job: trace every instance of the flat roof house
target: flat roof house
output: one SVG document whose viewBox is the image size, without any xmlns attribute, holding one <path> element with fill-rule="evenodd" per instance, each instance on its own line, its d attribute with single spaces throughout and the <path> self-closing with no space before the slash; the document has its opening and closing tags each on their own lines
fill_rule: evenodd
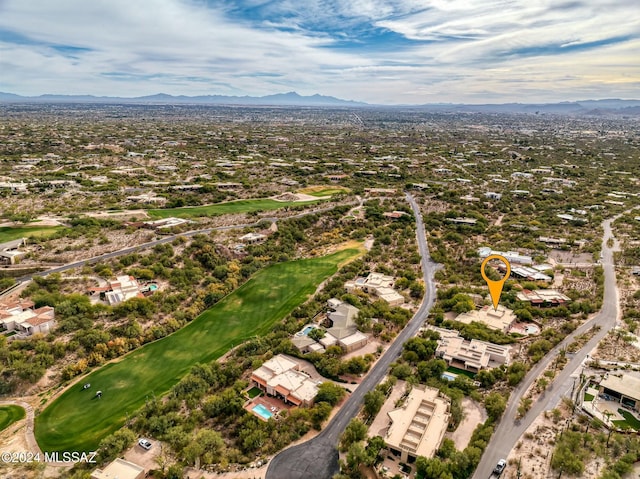
<svg viewBox="0 0 640 479">
<path fill-rule="evenodd" d="M 473 310 L 468 312 L 462 313 L 454 319 L 465 324 L 469 324 L 472 322 L 478 322 L 487 326 L 488 328 L 501 331 L 505 333 L 508 331 L 516 319 L 516 317 L 513 311 L 499 304 L 496 310 L 491 306 L 485 306 L 478 310 Z"/>
<path fill-rule="evenodd" d="M 306 406 L 311 405 L 318 391 L 317 383 L 310 379 L 305 373 L 301 372 L 301 366 L 296 362 L 286 356 L 279 354 L 266 362 L 259 368 L 252 373 L 251 380 L 256 384 L 258 388 L 264 391 L 269 395 L 279 397 L 286 402 L 299 406 Z"/>
<path fill-rule="evenodd" d="M 359 277 L 354 280 L 345 282 L 345 290 L 350 293 L 358 289 L 360 289 L 370 294 L 375 295 L 392 306 L 397 306 L 404 303 L 404 297 L 396 291 L 393 287 L 395 281 L 393 277 L 379 273 L 374 272 L 369 274 L 366 278 Z"/>
<path fill-rule="evenodd" d="M 607 378 L 601 381 L 599 387 L 600 392 L 608 395 L 616 399 L 623 405 L 635 410 L 636 412 L 640 413 L 640 379 L 627 374 L 623 374 L 619 376 L 610 374 Z"/>
<path fill-rule="evenodd" d="M 450 400 L 436 389 L 425 386 L 416 385 L 410 392 L 403 405 L 389 412 L 389 426 L 384 437 L 384 441 L 392 454 L 399 455 L 403 462 L 413 462 L 418 456 L 433 457 L 441 443 L 447 428 L 450 416 Z"/>
<path fill-rule="evenodd" d="M 135 464 L 120 458 L 117 458 L 103 469 L 97 469 L 91 473 L 91 479 L 143 479 L 145 476 L 145 469 Z"/>
<path fill-rule="evenodd" d="M 563 305 L 571 301 L 569 297 L 553 289 L 541 289 L 532 291 L 530 290 L 524 289 L 516 294 L 517 300 L 530 302 L 532 305 L 541 306 L 554 306 Z"/>
<path fill-rule="evenodd" d="M 509 364 L 510 358 L 510 347 L 473 339 L 469 341 L 460 336 L 458 331 L 454 330 L 449 330 L 431 326 L 428 328 L 441 334 L 435 354 L 438 357 L 446 361 L 448 365 L 454 367 L 476 373 L 483 369 L 490 369 L 505 364 Z"/>
</svg>

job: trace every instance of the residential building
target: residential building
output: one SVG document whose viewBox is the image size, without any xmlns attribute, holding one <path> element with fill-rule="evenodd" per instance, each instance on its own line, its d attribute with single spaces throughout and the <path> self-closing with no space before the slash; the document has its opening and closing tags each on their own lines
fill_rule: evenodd
<svg viewBox="0 0 640 479">
<path fill-rule="evenodd" d="M 25 244 L 25 238 L 18 239 L 0 244 L 0 263 L 16 264 L 20 258 L 27 254 L 25 252 L 18 249 Z"/>
<path fill-rule="evenodd" d="M 491 329 L 498 330 L 502 332 L 507 333 L 510 328 L 515 321 L 516 317 L 513 311 L 499 304 L 497 309 L 494 309 L 493 306 L 485 306 L 478 310 L 474 310 L 459 314 L 454 320 L 467 324 L 474 322 L 481 323 Z"/>
<path fill-rule="evenodd" d="M 439 333 L 440 337 L 436 350 L 435 355 L 447 362 L 449 366 L 465 370 L 476 373 L 483 369 L 490 369 L 509 364 L 510 360 L 510 347 L 473 339 L 469 341 L 464 339 L 457 330 L 451 330 L 429 326 L 428 328 Z"/>
<path fill-rule="evenodd" d="M 363 290 L 367 293 L 376 295 L 393 307 L 404 303 L 404 297 L 395 290 L 393 289 L 394 281 L 393 277 L 379 273 L 371 273 L 365 278 L 359 277 L 354 280 L 345 282 L 345 290 L 350 293 L 357 289 Z"/>
<path fill-rule="evenodd" d="M 543 273 L 535 266 L 532 267 L 520 265 L 515 265 L 511 267 L 511 271 L 510 273 L 511 277 L 516 278 L 524 279 L 532 281 L 551 281 L 552 277 Z M 506 266 L 501 263 L 498 266 L 498 270 L 506 272 Z M 552 269 L 552 266 L 548 265 L 550 267 L 546 269 Z"/>
<path fill-rule="evenodd" d="M 117 458 L 103 469 L 97 469 L 91 473 L 91 479 L 142 479 L 146 476 L 144 468 L 133 463 L 120 458 Z"/>
<path fill-rule="evenodd" d="M 334 298 L 327 301 L 330 310 L 327 314 L 327 319 L 330 325 L 325 336 L 320 340 L 320 344 L 325 348 L 336 344 L 340 346 L 348 352 L 355 350 L 365 345 L 368 341 L 368 337 L 358 330 L 355 320 L 359 312 L 357 308 Z"/>
<path fill-rule="evenodd" d="M 389 425 L 384 438 L 385 443 L 392 454 L 400 456 L 402 462 L 413 462 L 418 456 L 433 457 L 440 446 L 446 432 L 450 417 L 450 400 L 436 389 L 420 385 L 415 385 L 401 406 L 388 412 Z"/>
<path fill-rule="evenodd" d="M 154 192 L 144 193 L 139 195 L 129 196 L 127 197 L 127 201 L 136 203 L 159 204 L 165 204 L 167 200 L 165 197 L 156 196 Z"/>
<path fill-rule="evenodd" d="M 382 216 L 393 219 L 398 219 L 406 215 L 408 215 L 408 213 L 401 211 L 393 210 L 395 211 L 389 212 L 384 212 Z"/>
<path fill-rule="evenodd" d="M 570 298 L 556 290 L 550 289 L 541 289 L 532 291 L 525 289 L 517 293 L 517 300 L 529 302 L 533 305 L 538 306 L 556 306 L 563 305 L 571 301 Z"/>
<path fill-rule="evenodd" d="M 510 263 L 523 264 L 530 265 L 534 262 L 531 256 L 522 255 L 516 252 L 510 251 L 502 252 L 504 251 L 493 250 L 488 247 L 479 247 L 478 250 L 479 257 L 483 259 L 491 255 L 499 255 L 504 257 Z"/>
<path fill-rule="evenodd" d="M 89 294 L 100 294 L 103 299 L 111 306 L 136 297 L 143 298 L 142 288 L 134 276 L 122 275 L 113 280 L 108 281 L 106 286 L 100 287 L 96 287 L 89 289 Z"/>
<path fill-rule="evenodd" d="M 623 405 L 640 413 L 640 379 L 629 374 L 615 375 L 609 373 L 608 377 L 600 382 L 599 387 L 600 393 L 606 394 L 618 401 Z"/>
<path fill-rule="evenodd" d="M 457 217 L 455 218 L 447 218 L 446 222 L 447 221 L 456 224 L 472 225 L 476 225 L 477 223 L 477 219 L 473 218 L 463 217 Z"/>
<path fill-rule="evenodd" d="M 38 333 L 42 334 L 46 334 L 52 330 L 55 326 L 55 313 L 54 308 L 47 306 L 35 309 L 33 301 L 27 300 L 21 300 L 16 302 L 0 304 L 0 331 L 15 331 L 19 334 L 26 336 Z"/>
<path fill-rule="evenodd" d="M 182 218 L 170 217 L 168 218 L 159 219 L 157 220 L 145 221 L 144 224 L 148 227 L 155 230 L 159 230 L 166 229 L 178 226 L 189 223 L 193 223 L 193 221 L 184 219 Z"/>
<path fill-rule="evenodd" d="M 262 242 L 266 240 L 267 236 L 263 234 L 259 233 L 250 232 L 250 233 L 244 235 L 239 238 L 243 243 L 248 244 L 257 244 Z"/>
<path fill-rule="evenodd" d="M 299 406 L 307 406 L 312 404 L 314 399 L 318 392 L 317 383 L 310 379 L 309 376 L 302 372 L 300 364 L 285 355 L 279 354 L 264 363 L 256 370 L 252 373 L 251 378 L 258 388 L 266 392 L 266 394 L 280 398 L 286 402 Z"/>
</svg>

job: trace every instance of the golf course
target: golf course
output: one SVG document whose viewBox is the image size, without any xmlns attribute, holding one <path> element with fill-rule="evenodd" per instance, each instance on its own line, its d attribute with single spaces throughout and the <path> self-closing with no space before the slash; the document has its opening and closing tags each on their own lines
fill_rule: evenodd
<svg viewBox="0 0 640 479">
<path fill-rule="evenodd" d="M 50 235 L 63 228 L 59 226 L 10 226 L 8 227 L 0 227 L 0 243 L 6 242 L 25 237 L 40 237 Z"/>
<path fill-rule="evenodd" d="M 4 430 L 12 424 L 24 418 L 26 413 L 22 407 L 15 405 L 7 405 L 5 406 L 0 406 L 0 431 Z"/>
<path fill-rule="evenodd" d="M 309 297 L 323 280 L 336 272 L 341 265 L 357 257 L 363 250 L 359 247 L 351 246 L 327 256 L 276 264 L 260 271 L 238 289 L 204 312 L 186 326 L 167 337 L 146 345 L 115 362 L 110 363 L 85 376 L 62 393 L 37 416 L 35 422 L 35 435 L 42 451 L 96 451 L 101 439 L 116 430 L 144 404 L 146 398 L 162 396 L 187 373 L 193 364 L 215 360 L 244 339 L 269 332 L 276 323 Z M 83 384 L 91 383 L 91 388 L 83 389 Z M 100 398 L 95 394 L 99 391 L 103 392 Z"/>
<path fill-rule="evenodd" d="M 271 199 L 245 199 L 200 206 L 159 209 L 150 209 L 146 211 L 151 217 L 162 218 L 174 217 L 187 218 L 239 213 L 248 213 L 256 211 L 268 211 L 282 208 L 312 204 L 320 200 L 300 201 L 278 201 Z"/>
</svg>

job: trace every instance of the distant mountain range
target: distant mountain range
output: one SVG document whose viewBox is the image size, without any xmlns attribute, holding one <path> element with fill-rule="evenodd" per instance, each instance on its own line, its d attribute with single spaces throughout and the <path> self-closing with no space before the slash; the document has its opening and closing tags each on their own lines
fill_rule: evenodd
<svg viewBox="0 0 640 479">
<path fill-rule="evenodd" d="M 6 103 L 10 102 L 53 103 L 90 103 L 143 104 L 201 104 L 224 105 L 254 105 L 287 106 L 367 106 L 366 103 L 339 99 L 334 97 L 320 95 L 302 96 L 295 92 L 281 93 L 259 97 L 245 96 L 206 95 L 198 96 L 186 96 L 182 95 L 176 96 L 161 93 L 153 95 L 136 97 L 118 97 L 83 95 L 57 95 L 47 94 L 29 97 L 17 95 L 10 93 L 0 92 L 0 102 Z"/>
<path fill-rule="evenodd" d="M 175 96 L 162 93 L 148 96 L 132 97 L 119 97 L 84 95 L 60 95 L 46 94 L 38 96 L 22 96 L 10 93 L 0 92 L 0 103 L 82 103 L 105 104 L 175 104 L 269 106 L 305 106 L 405 108 L 447 112 L 517 113 L 583 115 L 623 115 L 640 116 L 640 100 L 608 99 L 536 104 L 516 103 L 492 104 L 433 104 L 388 106 L 390 105 L 376 105 L 321 95 L 302 96 L 295 92 L 282 93 L 258 97 L 246 96 L 207 95 L 197 96 Z"/>
</svg>

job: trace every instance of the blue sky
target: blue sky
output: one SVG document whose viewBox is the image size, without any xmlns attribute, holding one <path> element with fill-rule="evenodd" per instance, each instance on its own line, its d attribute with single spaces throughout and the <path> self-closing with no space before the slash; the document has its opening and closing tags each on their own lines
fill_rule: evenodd
<svg viewBox="0 0 640 479">
<path fill-rule="evenodd" d="M 26 95 L 49 93 L 134 96 L 158 93 L 181 94 L 263 95 L 291 91 L 306 95 L 317 93 L 379 104 L 415 104 L 441 102 L 539 102 L 607 98 L 640 98 L 640 9 L 630 0 L 123 0 L 0 0 L 0 90 Z"/>
</svg>

